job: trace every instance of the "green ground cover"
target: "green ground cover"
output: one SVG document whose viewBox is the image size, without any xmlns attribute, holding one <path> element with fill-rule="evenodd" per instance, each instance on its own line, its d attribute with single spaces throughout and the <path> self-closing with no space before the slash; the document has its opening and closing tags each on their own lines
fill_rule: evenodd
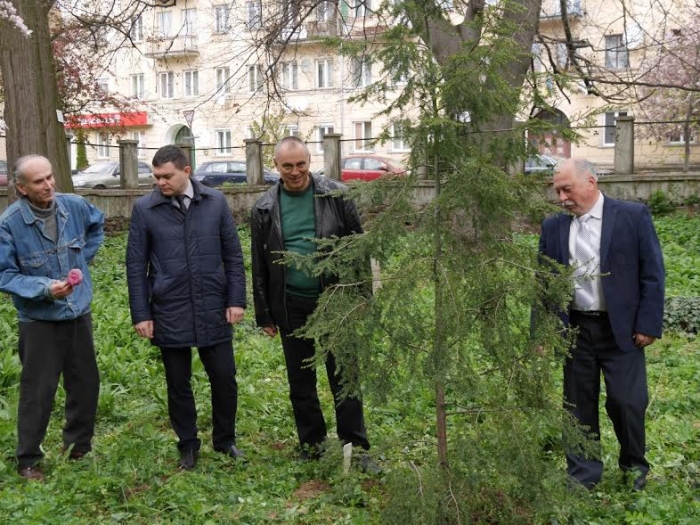
<svg viewBox="0 0 700 525">
<path fill-rule="evenodd" d="M 248 524 L 380 524 L 386 499 L 388 477 L 412 472 L 407 464 L 430 460 L 434 453 L 433 421 L 430 392 L 413 392 L 380 404 L 370 397 L 366 401 L 367 420 L 374 453 L 384 468 L 384 475 L 372 478 L 354 471 L 343 477 L 340 467 L 340 452 L 335 446 L 321 462 L 303 463 L 296 460 L 296 437 L 288 399 L 283 357 L 278 340 L 271 340 L 254 329 L 251 312 L 236 333 L 235 344 L 239 386 L 238 442 L 250 461 L 237 465 L 210 450 L 210 420 L 207 379 L 199 359 L 194 359 L 194 385 L 204 449 L 195 472 L 177 472 L 175 441 L 168 421 L 164 375 L 157 350 L 138 338 L 131 328 L 123 263 L 126 235 L 109 237 L 94 266 L 95 296 L 93 310 L 98 361 L 102 380 L 94 455 L 77 463 L 60 455 L 63 393 L 60 391 L 45 444 L 46 483 L 28 483 L 16 477 L 14 459 L 18 370 L 14 309 L 8 298 L 0 297 L 0 523 L 27 524 L 119 523 Z M 635 495 L 622 486 L 616 467 L 616 448 L 611 426 L 603 417 L 604 460 L 609 467 L 602 483 L 590 494 L 565 493 L 556 514 L 579 524 L 653 524 L 700 523 L 700 487 L 700 358 L 697 339 L 683 335 L 669 335 L 648 350 L 650 403 L 648 423 L 649 460 L 654 464 L 647 491 Z M 656 220 L 666 258 L 669 296 L 700 296 L 700 219 L 678 214 Z M 323 379 L 320 390 L 328 420 L 332 422 L 330 394 Z M 244 247 L 248 244 L 247 231 L 241 231 Z M 486 515 L 471 520 L 492 523 Z M 557 449 L 553 460 L 564 464 Z"/>
</svg>

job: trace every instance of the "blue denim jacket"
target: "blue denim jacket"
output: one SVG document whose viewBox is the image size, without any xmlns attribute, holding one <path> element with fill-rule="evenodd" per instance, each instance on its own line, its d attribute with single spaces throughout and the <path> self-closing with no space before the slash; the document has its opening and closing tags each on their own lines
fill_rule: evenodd
<svg viewBox="0 0 700 525">
<path fill-rule="evenodd" d="M 77 194 L 55 194 L 58 243 L 45 234 L 43 221 L 35 217 L 26 199 L 22 198 L 12 204 L 0 217 L 0 291 L 11 294 L 20 321 L 44 320 L 49 321 L 72 320 L 89 312 L 92 298 L 92 283 L 88 265 L 94 257 L 104 238 L 103 228 L 104 214 Z M 74 268 L 81 269 L 84 278 L 82 283 L 76 286 L 71 294 L 63 299 L 54 299 L 49 292 L 50 283 L 56 280 L 65 280 L 69 271 Z"/>
</svg>

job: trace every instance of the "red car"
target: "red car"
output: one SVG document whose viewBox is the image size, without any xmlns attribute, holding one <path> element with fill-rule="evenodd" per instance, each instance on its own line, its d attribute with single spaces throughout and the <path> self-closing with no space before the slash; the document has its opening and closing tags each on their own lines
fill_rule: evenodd
<svg viewBox="0 0 700 525">
<path fill-rule="evenodd" d="M 397 162 L 391 159 L 374 155 L 357 155 L 343 158 L 341 162 L 341 177 L 342 181 L 355 180 L 371 181 L 385 175 L 402 175 L 406 173 L 406 168 Z"/>
</svg>

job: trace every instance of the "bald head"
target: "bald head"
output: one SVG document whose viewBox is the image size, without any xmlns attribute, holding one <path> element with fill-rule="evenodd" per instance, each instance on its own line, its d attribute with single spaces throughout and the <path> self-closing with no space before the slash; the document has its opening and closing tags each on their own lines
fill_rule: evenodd
<svg viewBox="0 0 700 525">
<path fill-rule="evenodd" d="M 590 161 L 584 159 L 570 158 L 559 164 L 553 178 L 553 185 L 562 206 L 572 213 L 578 216 L 586 214 L 595 204 L 599 195 L 597 184 L 597 175 L 595 167 Z"/>
<path fill-rule="evenodd" d="M 50 161 L 45 157 L 38 155 L 28 155 L 18 159 L 14 166 L 14 177 L 17 190 L 22 196 L 26 198 L 35 206 L 39 208 L 47 208 L 51 206 L 54 200 L 55 182 Z"/>
</svg>

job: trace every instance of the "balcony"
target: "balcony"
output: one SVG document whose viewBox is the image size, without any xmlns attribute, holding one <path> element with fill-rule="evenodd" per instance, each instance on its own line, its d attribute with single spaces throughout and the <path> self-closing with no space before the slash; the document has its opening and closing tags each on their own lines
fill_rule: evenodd
<svg viewBox="0 0 700 525">
<path fill-rule="evenodd" d="M 308 38 L 315 38 L 332 37 L 337 36 L 337 23 L 334 21 L 319 21 L 314 20 L 305 22 Z"/>
<path fill-rule="evenodd" d="M 543 0 L 540 15 L 540 20 L 546 21 L 547 20 L 553 20 L 561 17 L 562 14 L 561 9 L 561 5 L 559 0 Z M 582 0 L 568 0 L 566 12 L 568 17 L 579 17 L 583 15 L 584 11 L 582 5 Z"/>
<path fill-rule="evenodd" d="M 145 55 L 150 58 L 161 58 L 190 57 L 199 56 L 200 53 L 198 49 L 197 37 L 193 35 L 179 35 L 174 37 L 163 37 L 159 36 L 153 37 L 147 40 L 146 50 Z"/>
</svg>

